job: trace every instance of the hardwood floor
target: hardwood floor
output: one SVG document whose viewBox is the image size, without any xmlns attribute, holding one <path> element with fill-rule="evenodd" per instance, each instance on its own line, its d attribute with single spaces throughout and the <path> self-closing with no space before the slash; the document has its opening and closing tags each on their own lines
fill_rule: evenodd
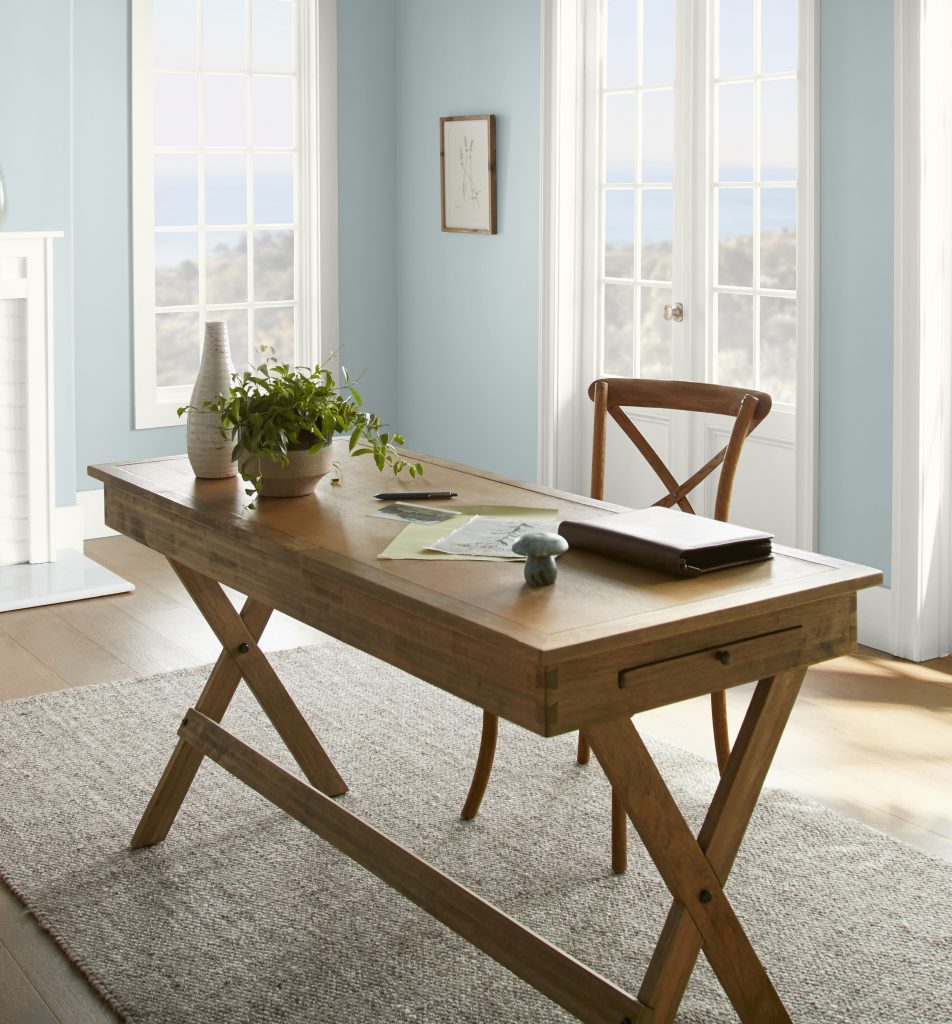
<svg viewBox="0 0 952 1024">
<path fill-rule="evenodd" d="M 952 658 L 916 665 L 866 650 L 810 670 L 767 783 L 793 790 L 952 862 Z M 0 701 L 110 679 L 129 678 L 213 661 L 219 650 L 212 634 L 163 558 L 124 537 L 87 542 L 87 554 L 137 585 L 135 593 L 22 611 L 0 614 Z M 0 884 L 0 1024 L 99 1024 L 117 1019 L 5 887 Z M 640 715 L 638 724 L 648 732 L 713 758 L 707 698 Z M 321 634 L 285 616 L 275 614 L 262 640 L 264 649 L 275 650 L 311 643 Z M 730 720 L 736 728 L 752 688 L 748 686 L 729 691 Z"/>
</svg>

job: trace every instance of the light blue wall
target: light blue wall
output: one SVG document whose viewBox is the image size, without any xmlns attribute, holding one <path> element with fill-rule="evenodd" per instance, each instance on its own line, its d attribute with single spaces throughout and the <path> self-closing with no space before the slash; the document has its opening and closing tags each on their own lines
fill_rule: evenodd
<svg viewBox="0 0 952 1024">
<path fill-rule="evenodd" d="M 481 0 L 476 5 L 432 0 L 400 0 L 397 27 L 398 182 L 397 267 L 399 425 L 412 447 L 533 480 L 537 472 L 539 149 L 539 96 L 540 3 L 536 0 Z M 440 232 L 439 117 L 466 114 L 496 114 L 498 233 L 494 237 Z"/>
<path fill-rule="evenodd" d="M 130 135 L 129 88 L 129 7 L 120 0 L 80 0 L 75 5 L 74 89 L 75 241 L 75 311 L 77 419 L 76 436 L 78 489 L 82 490 L 101 486 L 86 475 L 87 464 L 182 453 L 184 449 L 184 426 L 134 431 L 132 332 Z"/>
<path fill-rule="evenodd" d="M 367 407 L 395 427 L 400 427 L 397 415 L 397 338 L 396 255 L 397 189 L 395 170 L 397 147 L 395 83 L 396 79 L 396 5 L 393 0 L 346 0 L 338 5 L 338 104 L 340 328 L 342 361 L 354 375 L 364 372 L 359 389 Z"/>
<path fill-rule="evenodd" d="M 819 539 L 820 551 L 882 569 L 889 583 L 891 535 L 893 340 L 893 0 L 825 0 L 820 10 L 820 327 L 819 350 L 820 406 Z"/>
<path fill-rule="evenodd" d="M 66 237 L 54 242 L 54 383 L 57 504 L 73 504 L 75 488 L 74 403 L 74 355 L 72 301 L 72 252 L 73 248 L 71 174 L 72 155 L 71 66 L 72 0 L 0 0 L 0 162 L 8 190 L 8 210 L 4 229 L 12 231 L 62 230 Z"/>
</svg>

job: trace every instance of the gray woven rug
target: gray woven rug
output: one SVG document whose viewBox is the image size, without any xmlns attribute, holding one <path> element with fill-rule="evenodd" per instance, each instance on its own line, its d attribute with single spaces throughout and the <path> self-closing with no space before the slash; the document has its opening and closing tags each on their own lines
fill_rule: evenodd
<svg viewBox="0 0 952 1024">
<path fill-rule="evenodd" d="M 108 1001 L 130 1022 L 336 1022 L 394 1021 L 543 1023 L 568 1020 L 565 1013 L 212 764 L 205 764 L 166 843 L 134 853 L 126 845 L 206 672 L 195 670 L 41 696 L 0 705 L 0 873 Z M 321 647 L 275 655 L 276 666 L 352 788 L 342 803 L 626 988 L 636 991 L 670 900 L 633 836 L 631 870 L 619 879 L 608 867 L 608 787 L 598 766 L 576 767 L 572 736 L 546 742 L 515 728 L 502 728 L 496 768 L 482 813 L 472 824 L 458 819 L 478 740 L 478 710 L 331 640 Z M 795 1022 L 948 1024 L 952 1015 L 952 866 L 782 791 L 765 792 L 728 886 L 736 907 Z M 716 781 L 712 765 L 670 745 L 651 745 L 688 819 L 696 826 Z M 708 1024 L 737 1019 L 702 957 L 678 1020 Z M 242 690 L 225 725 L 269 755 L 288 765 L 256 703 Z"/>
</svg>

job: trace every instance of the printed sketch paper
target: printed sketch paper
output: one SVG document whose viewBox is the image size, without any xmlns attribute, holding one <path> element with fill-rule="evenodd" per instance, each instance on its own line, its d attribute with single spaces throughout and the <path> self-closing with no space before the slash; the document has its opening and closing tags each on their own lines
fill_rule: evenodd
<svg viewBox="0 0 952 1024">
<path fill-rule="evenodd" d="M 522 519 L 511 519 L 477 516 L 464 525 L 429 546 L 431 550 L 449 554 L 483 558 L 487 557 L 522 560 L 526 557 L 512 552 L 512 545 L 524 534 L 540 531 L 538 522 L 528 522 Z"/>
</svg>

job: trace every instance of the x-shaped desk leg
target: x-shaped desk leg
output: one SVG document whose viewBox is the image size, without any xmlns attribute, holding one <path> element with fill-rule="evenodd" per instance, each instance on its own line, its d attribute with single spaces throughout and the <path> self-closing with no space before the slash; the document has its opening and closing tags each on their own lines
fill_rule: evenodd
<svg viewBox="0 0 952 1024">
<path fill-rule="evenodd" d="M 221 720 L 243 678 L 311 784 L 329 796 L 339 796 L 347 791 L 346 785 L 257 644 L 273 610 L 249 598 L 238 614 L 218 583 L 170 559 L 170 564 L 224 648 L 195 706 L 197 710 L 216 722 Z M 162 841 L 167 835 L 203 759 L 200 752 L 180 738 L 131 841 L 132 848 L 144 847 Z"/>
<path fill-rule="evenodd" d="M 673 1020 L 701 948 L 744 1024 L 789 1024 L 790 1019 L 723 890 L 805 672 L 799 668 L 760 681 L 697 840 L 696 841 L 631 720 L 624 718 L 586 726 L 585 733 L 593 750 L 675 900 L 641 988 L 638 999 L 652 1009 L 652 1024 L 665 1024 Z"/>
</svg>

